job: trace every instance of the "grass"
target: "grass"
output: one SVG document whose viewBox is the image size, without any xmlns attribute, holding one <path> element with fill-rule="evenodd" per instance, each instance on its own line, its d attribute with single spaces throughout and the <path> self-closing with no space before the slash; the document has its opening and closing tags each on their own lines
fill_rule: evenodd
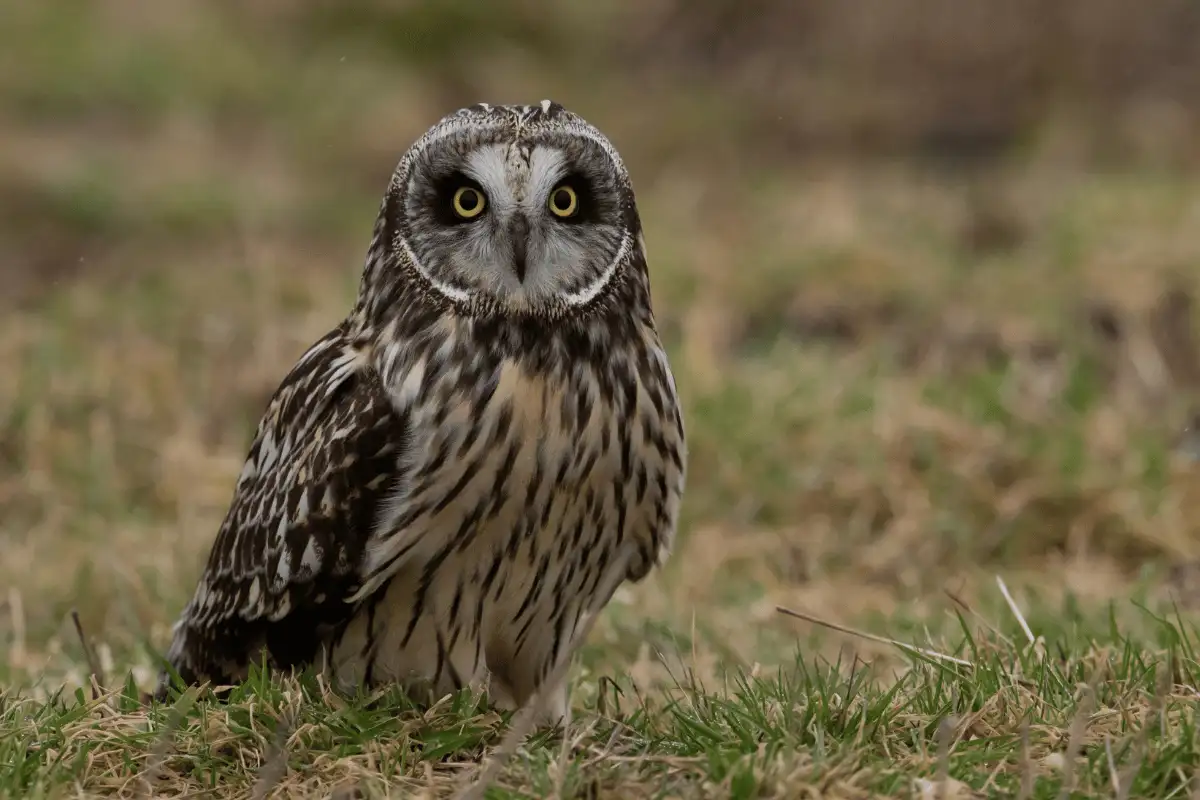
<svg viewBox="0 0 1200 800">
<path fill-rule="evenodd" d="M 151 708 L 138 702 L 220 522 L 257 416 L 288 365 L 349 309 L 379 196 L 399 152 L 446 109 L 477 100 L 561 98 L 611 133 L 634 174 L 651 257 L 656 309 L 684 400 L 692 455 L 678 550 L 662 575 L 617 593 L 573 665 L 574 722 L 563 741 L 540 731 L 505 761 L 488 797 L 905 797 L 985 795 L 1032 796 L 1196 797 L 1196 615 L 1200 605 L 1196 469 L 1170 446 L 1200 383 L 1190 316 L 1162 298 L 1192 296 L 1200 276 L 1200 174 L 1131 162 L 1080 163 L 1034 146 L 977 174 L 893 159 L 814 158 L 762 165 L 729 118 L 738 97 L 684 83 L 631 87 L 557 46 L 517 48 L 515 28 L 463 7 L 446 19 L 424 7 L 394 18 L 365 2 L 344 17 L 269 4 L 243 14 L 188 1 L 166 14 L 123 3 L 27 3 L 0 30 L 0 626 L 0 797 L 246 794 L 447 795 L 473 780 L 510 725 L 466 695 L 416 710 L 399 697 L 336 698 L 313 678 L 257 675 L 223 704 L 188 695 Z M 539 43 L 572 20 L 595 27 L 585 57 L 608 51 L 601 16 L 569 3 L 535 30 Z M 475 53 L 437 47 L 438 38 L 465 27 L 489 32 Z M 698 125 L 722 143 L 715 158 L 694 135 Z M 399 48 L 400 30 L 418 31 L 421 47 Z"/>
<path fill-rule="evenodd" d="M 1137 639 L 1122 632 L 1116 623 L 1065 614 L 1035 635 L 1019 610 L 995 624 L 964 605 L 955 617 L 954 654 L 923 655 L 906 648 L 906 668 L 883 681 L 858 659 L 845 663 L 802 657 L 766 669 L 732 670 L 707 683 L 680 653 L 658 658 L 672 678 L 650 693 L 625 678 L 593 682 L 585 670 L 576 685 L 576 719 L 564 736 L 535 732 L 489 787 L 487 797 L 675 797 L 695 795 L 747 798 L 798 795 L 967 797 L 971 791 L 1018 797 L 1096 796 L 1141 797 L 1197 796 L 1197 631 L 1178 619 L 1146 613 Z M 309 675 L 285 681 L 258 671 L 223 703 L 200 701 L 192 689 L 163 706 L 144 708 L 133 683 L 93 700 L 82 688 L 37 701 L 6 696 L 0 710 L 5 771 L 0 789 L 13 797 L 55 796 L 73 786 L 101 792 L 186 796 L 207 791 L 232 796 L 341 791 L 367 797 L 463 791 L 477 778 L 482 754 L 497 742 L 506 722 L 467 691 L 420 710 L 394 692 L 350 699 L 333 694 Z"/>
</svg>

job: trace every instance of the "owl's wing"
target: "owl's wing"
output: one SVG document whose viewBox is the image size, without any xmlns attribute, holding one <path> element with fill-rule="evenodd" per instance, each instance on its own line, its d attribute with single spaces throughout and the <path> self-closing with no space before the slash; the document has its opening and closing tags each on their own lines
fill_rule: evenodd
<svg viewBox="0 0 1200 800">
<path fill-rule="evenodd" d="M 324 630 L 345 620 L 355 608 L 345 600 L 359 588 L 359 567 L 379 504 L 395 484 L 397 457 L 406 440 L 406 420 L 386 398 L 377 375 L 339 327 L 325 336 L 303 355 L 277 389 L 259 425 L 229 508 L 194 594 L 176 623 L 167 661 L 186 683 L 226 683 L 240 679 L 265 645 L 277 667 L 299 666 L 312 661 Z M 160 697 L 167 685 L 165 672 L 159 686 Z"/>
<path fill-rule="evenodd" d="M 633 583 L 641 582 L 653 569 L 664 565 L 673 547 L 686 480 L 687 445 L 680 402 L 675 380 L 656 330 L 650 325 L 642 325 L 641 330 L 643 356 L 635 359 L 637 378 L 636 423 L 621 434 L 633 439 L 633 452 L 637 453 L 634 483 L 641 511 L 631 532 L 638 545 L 638 555 L 630 560 L 626 578 Z"/>
</svg>

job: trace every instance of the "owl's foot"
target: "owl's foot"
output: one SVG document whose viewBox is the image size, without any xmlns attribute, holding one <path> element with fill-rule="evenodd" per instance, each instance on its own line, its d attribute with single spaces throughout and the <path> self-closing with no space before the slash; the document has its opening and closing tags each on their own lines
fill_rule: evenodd
<svg viewBox="0 0 1200 800">
<path fill-rule="evenodd" d="M 567 684 L 565 680 L 555 687 L 543 687 L 541 706 L 535 713 L 534 725 L 535 729 L 552 728 L 565 728 L 571 719 L 568 699 Z M 504 680 L 495 675 L 491 675 L 488 687 L 488 702 L 490 707 L 499 711 L 516 712 L 520 707 L 511 688 Z M 529 702 L 534 702 L 536 698 L 530 698 Z"/>
</svg>

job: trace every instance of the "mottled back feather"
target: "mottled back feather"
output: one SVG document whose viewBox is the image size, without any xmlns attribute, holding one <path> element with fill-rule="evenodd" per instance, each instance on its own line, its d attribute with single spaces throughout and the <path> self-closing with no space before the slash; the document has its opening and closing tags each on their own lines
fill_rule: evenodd
<svg viewBox="0 0 1200 800">
<path fill-rule="evenodd" d="M 336 627 L 350 616 L 354 607 L 345 600 L 359 588 L 359 568 L 380 503 L 393 488 L 396 458 L 406 437 L 405 422 L 389 404 L 376 373 L 369 369 L 347 337 L 344 324 L 319 340 L 298 361 L 275 392 L 258 427 L 226 517 L 218 533 L 196 592 L 181 617 L 168 658 L 188 683 L 204 680 L 222 684 L 244 677 L 247 659 L 265 645 L 273 665 L 285 668 L 310 662 L 318 649 L 323 629 Z"/>
</svg>

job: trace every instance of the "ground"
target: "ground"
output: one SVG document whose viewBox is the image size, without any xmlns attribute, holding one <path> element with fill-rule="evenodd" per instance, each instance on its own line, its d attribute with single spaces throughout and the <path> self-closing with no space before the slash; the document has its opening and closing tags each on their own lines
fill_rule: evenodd
<svg viewBox="0 0 1200 800">
<path fill-rule="evenodd" d="M 540 61 L 492 41 L 485 70 L 476 54 L 441 58 L 435 83 L 423 61 L 444 24 L 500 35 L 497 21 L 410 14 L 411 52 L 399 60 L 382 45 L 391 33 L 368 13 L 303 12 L 274 2 L 235 18 L 202 4 L 58 3 L 23 6 L 0 30 L 0 587 L 0 796 L 53 797 L 105 794 L 446 796 L 467 785 L 509 727 L 469 695 L 413 710 L 398 696 L 339 699 L 314 680 L 257 676 L 222 705 L 188 694 L 155 708 L 139 701 L 223 515 L 258 413 L 295 358 L 349 310 L 380 194 L 402 149 L 440 115 L 465 102 L 561 100 L 610 133 L 631 167 L 647 234 L 655 304 L 684 402 L 692 456 L 678 549 L 664 572 L 619 593 L 597 624 L 572 671 L 574 720 L 564 739 L 537 732 L 494 775 L 488 797 L 711 797 L 1028 796 L 1200 797 L 1197 721 L 1198 471 L 1174 449 L 1200 379 L 1190 311 L 1200 257 L 1200 175 L 1175 163 L 1071 155 L 1078 130 L 1059 120 L 1003 159 L 945 162 L 839 152 L 816 158 L 775 147 L 738 146 L 737 99 L 659 80 L 636 87 L 580 73 L 542 28 L 526 31 L 549 55 Z"/>
</svg>

